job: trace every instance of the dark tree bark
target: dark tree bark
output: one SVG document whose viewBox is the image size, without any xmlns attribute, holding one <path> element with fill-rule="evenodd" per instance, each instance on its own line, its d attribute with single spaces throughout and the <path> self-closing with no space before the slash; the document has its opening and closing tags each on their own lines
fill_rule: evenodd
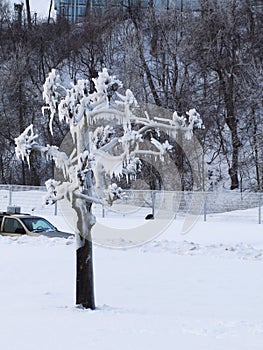
<svg viewBox="0 0 263 350">
<path fill-rule="evenodd" d="M 50 0 L 50 3 L 48 17 L 48 25 L 50 23 L 51 15 L 51 13 L 53 5 L 53 0 Z"/>
<path fill-rule="evenodd" d="M 30 5 L 30 1 L 28 0 L 26 0 L 26 10 L 27 16 L 28 28 L 31 29 L 32 27 L 31 12 Z"/>
<path fill-rule="evenodd" d="M 76 266 L 77 271 L 76 286 L 76 304 L 81 306 L 87 308 L 94 310 L 95 308 L 94 286 L 93 267 L 92 241 L 93 240 L 81 238 L 83 244 L 76 252 L 77 263 Z"/>
<path fill-rule="evenodd" d="M 145 53 L 143 43 L 141 30 L 140 26 L 140 22 L 137 17 L 137 14 L 130 6 L 129 11 L 130 17 L 134 26 L 135 30 L 136 38 L 138 47 L 139 55 L 141 62 L 143 70 L 145 73 L 149 86 L 151 92 L 155 103 L 157 106 L 161 106 L 162 104 L 156 88 L 153 79 L 151 71 L 148 65 L 145 57 Z"/>
<path fill-rule="evenodd" d="M 92 203 L 82 199 L 78 199 L 73 202 L 73 207 L 77 214 L 77 231 L 78 229 L 77 238 L 76 263 L 76 304 L 81 306 L 84 308 L 94 310 L 95 308 L 94 280 L 93 269 L 93 260 L 92 241 L 91 230 L 95 223 L 95 218 L 92 213 Z M 87 195 L 92 195 L 92 173 L 91 171 L 86 174 L 86 178 L 83 183 L 84 190 L 83 188 L 82 194 Z"/>
<path fill-rule="evenodd" d="M 222 83 L 222 86 L 225 98 L 226 114 L 225 120 L 227 125 L 229 128 L 231 133 L 232 155 L 231 167 L 229 169 L 230 180 L 231 182 L 230 188 L 231 190 L 239 188 L 238 169 L 239 171 L 239 148 L 241 145 L 238 135 L 237 127 L 238 121 L 235 116 L 234 97 L 234 77 L 231 75 L 226 81 L 222 78 L 222 74 L 218 74 Z"/>
</svg>

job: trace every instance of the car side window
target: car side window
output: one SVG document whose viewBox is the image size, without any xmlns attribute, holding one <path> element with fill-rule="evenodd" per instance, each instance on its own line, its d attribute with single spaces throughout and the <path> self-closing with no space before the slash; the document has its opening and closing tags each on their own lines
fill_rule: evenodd
<svg viewBox="0 0 263 350">
<path fill-rule="evenodd" d="M 13 218 L 5 218 L 4 222 L 3 231 L 3 232 L 12 233 L 22 233 L 24 231 L 23 227 L 19 221 Z"/>
</svg>

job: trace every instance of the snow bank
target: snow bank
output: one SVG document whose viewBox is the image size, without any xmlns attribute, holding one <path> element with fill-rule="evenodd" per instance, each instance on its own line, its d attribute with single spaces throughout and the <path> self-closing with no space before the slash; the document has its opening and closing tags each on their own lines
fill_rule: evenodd
<svg viewBox="0 0 263 350">
<path fill-rule="evenodd" d="M 92 311 L 74 308 L 75 248 L 74 240 L 23 237 L 15 238 L 0 237 L 0 308 L 1 312 L 0 325 L 0 348 L 7 350 L 25 349 L 30 350 L 62 349 L 67 350 L 89 348 L 93 350 L 109 349 L 144 350 L 148 348 L 155 350 L 179 348 L 181 350 L 204 349 L 223 350 L 261 350 L 263 342 L 263 285 L 262 268 L 263 236 L 262 225 L 227 222 L 222 214 L 215 223 L 198 222 L 189 234 L 182 236 L 179 232 L 184 220 L 178 219 L 158 238 L 142 246 L 130 249 L 108 249 L 95 245 L 94 250 L 96 297 L 97 309 Z M 61 218 L 57 217 L 57 226 L 67 224 Z M 124 220 L 128 225 L 128 218 L 118 219 L 122 226 Z"/>
</svg>

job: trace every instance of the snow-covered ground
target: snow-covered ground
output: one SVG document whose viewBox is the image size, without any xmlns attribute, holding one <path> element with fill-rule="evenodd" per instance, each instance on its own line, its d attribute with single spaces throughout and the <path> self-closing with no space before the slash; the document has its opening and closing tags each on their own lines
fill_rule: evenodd
<svg viewBox="0 0 263 350">
<path fill-rule="evenodd" d="M 75 247 L 74 240 L 23 237 L 18 239 L 0 237 L 0 349 L 7 350 L 70 350 L 75 349 L 108 350 L 183 349 L 192 350 L 263 350 L 263 226 L 249 219 L 252 211 L 235 212 L 235 221 L 232 214 L 230 221 L 227 214 L 218 214 L 206 222 L 200 219 L 186 236 L 181 234 L 184 218 L 178 216 L 162 235 L 143 245 L 127 249 L 113 249 L 95 245 L 94 250 L 94 261 L 97 310 L 93 311 L 80 309 L 74 306 L 75 281 Z M 114 227 L 114 223 L 124 229 L 131 224 L 128 216 L 111 219 L 106 217 L 103 222 Z M 63 218 L 61 216 L 49 218 L 58 228 L 70 230 Z"/>
</svg>

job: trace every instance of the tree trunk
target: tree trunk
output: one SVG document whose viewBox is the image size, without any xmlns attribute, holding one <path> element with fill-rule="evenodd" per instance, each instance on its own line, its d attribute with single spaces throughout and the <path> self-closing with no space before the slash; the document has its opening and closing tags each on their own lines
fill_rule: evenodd
<svg viewBox="0 0 263 350">
<path fill-rule="evenodd" d="M 76 267 L 77 271 L 76 286 L 76 304 L 81 306 L 87 308 L 94 310 L 95 308 L 94 286 L 93 269 L 92 239 L 81 238 L 83 245 L 77 249 L 76 253 L 77 263 Z"/>
<path fill-rule="evenodd" d="M 229 170 L 229 173 L 231 182 L 231 186 L 230 188 L 231 190 L 239 188 L 239 184 L 238 173 L 239 166 L 238 162 L 239 154 L 240 141 L 238 137 L 237 126 L 237 120 L 233 115 L 233 109 L 227 107 L 227 113 L 226 122 L 231 132 L 232 150 L 232 155 L 231 166 Z"/>
<path fill-rule="evenodd" d="M 184 191 L 185 189 L 185 176 L 184 161 L 183 142 L 183 138 L 182 131 L 180 130 L 178 130 L 177 147 L 177 153 L 178 169 L 181 179 L 181 191 Z"/>
<path fill-rule="evenodd" d="M 238 137 L 237 128 L 237 121 L 235 117 L 231 116 L 226 118 L 226 122 L 231 132 L 232 150 L 232 157 L 231 166 L 229 170 L 229 173 L 231 182 L 231 186 L 230 188 L 231 190 L 239 188 L 238 171 L 239 166 L 238 163 L 240 141 Z"/>
<path fill-rule="evenodd" d="M 155 86 L 151 72 L 151 71 L 148 65 L 144 54 L 144 50 L 142 37 L 141 30 L 138 19 L 137 19 L 135 14 L 133 10 L 130 7 L 130 17 L 133 23 L 135 29 L 135 33 L 138 47 L 139 55 L 139 57 L 141 61 L 142 67 L 145 73 L 154 101 L 157 106 L 162 106 L 162 104 Z"/>
<path fill-rule="evenodd" d="M 232 155 L 231 166 L 229 169 L 230 180 L 231 182 L 230 188 L 231 190 L 240 188 L 239 187 L 238 171 L 239 167 L 238 161 L 239 155 L 239 148 L 241 144 L 238 135 L 237 129 L 237 125 L 238 121 L 235 115 L 234 98 L 234 76 L 232 75 L 229 77 L 223 77 L 223 73 L 219 72 L 219 76 L 223 90 L 224 95 L 224 99 L 226 110 L 226 114 L 225 121 L 230 130 L 231 134 L 232 151 Z"/>
<path fill-rule="evenodd" d="M 50 0 L 50 3 L 48 17 L 48 25 L 50 23 L 51 15 L 51 13 L 53 5 L 53 0 Z"/>
<path fill-rule="evenodd" d="M 95 218 L 92 213 L 92 203 L 86 201 L 82 199 L 77 199 L 73 201 L 73 209 L 76 211 L 78 219 L 77 222 L 77 238 L 76 261 L 76 304 L 81 306 L 84 308 L 95 309 L 94 285 L 93 266 L 92 239 L 91 232 L 92 228 L 95 223 Z M 83 191 L 83 194 L 89 194 L 90 189 Z M 87 181 L 90 182 L 90 177 Z"/>
<path fill-rule="evenodd" d="M 28 28 L 31 29 L 32 27 L 31 12 L 30 5 L 30 1 L 28 0 L 26 0 L 26 8 L 27 16 Z"/>
<path fill-rule="evenodd" d="M 237 189 L 239 188 L 238 169 L 238 153 L 239 155 L 238 147 L 235 147 L 233 144 L 232 162 L 232 164 L 229 170 L 229 172 L 231 183 L 230 190 Z M 232 145 L 233 143 L 233 136 L 232 138 Z"/>
<path fill-rule="evenodd" d="M 259 152 L 258 133 L 258 126 L 255 115 L 255 110 L 253 106 L 252 108 L 252 113 L 253 131 L 253 142 L 252 146 L 254 153 L 255 165 L 257 184 L 257 190 L 260 191 L 262 190 L 262 184 L 260 174 L 260 159 Z"/>
</svg>

